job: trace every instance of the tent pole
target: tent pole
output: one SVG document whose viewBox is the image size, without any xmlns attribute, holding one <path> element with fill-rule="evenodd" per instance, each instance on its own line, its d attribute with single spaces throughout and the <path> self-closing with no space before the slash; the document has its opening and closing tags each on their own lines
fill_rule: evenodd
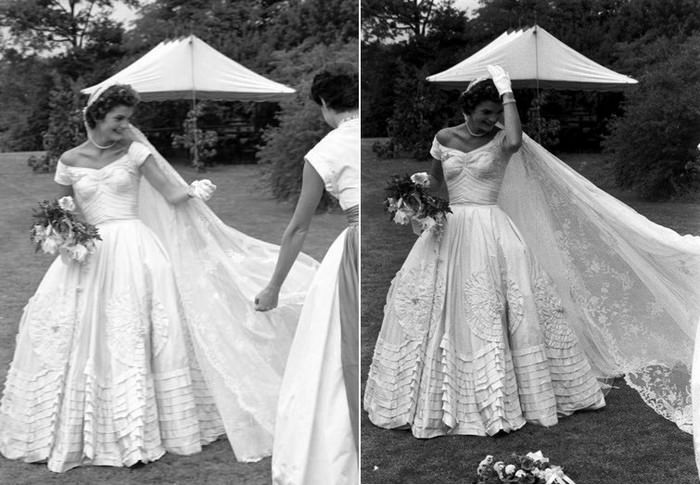
<svg viewBox="0 0 700 485">
<path fill-rule="evenodd" d="M 192 102 L 193 124 L 193 164 L 199 171 L 199 161 L 198 146 L 197 123 L 196 100 L 195 89 L 192 92 Z"/>
<path fill-rule="evenodd" d="M 534 32 L 535 38 L 536 74 L 535 78 L 536 80 L 536 111 L 535 111 L 537 127 L 537 142 L 540 143 L 542 142 L 541 137 L 542 128 L 541 123 L 541 113 L 540 109 L 541 101 L 540 96 L 539 63 L 539 59 L 537 29 L 537 24 L 535 24 Z"/>
<path fill-rule="evenodd" d="M 198 171 L 201 169 L 199 161 L 198 145 L 197 126 L 196 100 L 194 56 L 194 44 L 192 34 L 190 34 L 189 42 L 191 46 L 190 52 L 191 58 L 192 93 L 192 102 L 193 124 L 193 158 L 194 156 L 193 165 Z"/>
</svg>

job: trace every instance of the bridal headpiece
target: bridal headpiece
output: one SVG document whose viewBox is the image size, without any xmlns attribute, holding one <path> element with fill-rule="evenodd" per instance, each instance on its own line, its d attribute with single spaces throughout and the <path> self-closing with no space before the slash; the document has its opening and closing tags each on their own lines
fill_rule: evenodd
<svg viewBox="0 0 700 485">
<path fill-rule="evenodd" d="M 92 105 L 106 90 L 115 84 L 106 83 L 100 86 L 90 94 L 88 100 L 86 104 L 85 109 Z"/>
<path fill-rule="evenodd" d="M 479 77 L 478 77 L 471 81 L 466 89 L 463 93 L 464 94 L 469 92 L 473 87 L 479 83 L 488 79 L 489 79 L 489 77 L 483 76 Z"/>
</svg>

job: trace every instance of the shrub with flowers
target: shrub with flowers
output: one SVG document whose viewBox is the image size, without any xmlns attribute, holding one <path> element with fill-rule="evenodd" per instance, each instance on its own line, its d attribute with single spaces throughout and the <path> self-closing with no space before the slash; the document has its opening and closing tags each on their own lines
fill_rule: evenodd
<svg viewBox="0 0 700 485">
<path fill-rule="evenodd" d="M 101 240 L 97 227 L 78 220 L 75 214 L 75 204 L 71 196 L 67 196 L 57 200 L 39 202 L 39 209 L 34 209 L 33 216 L 35 223 L 31 231 L 31 240 L 36 245 L 35 250 L 54 255 L 59 252 L 66 262 L 72 260 L 82 263 L 86 261 L 89 255 L 93 253 L 96 247 L 95 240 Z"/>
<path fill-rule="evenodd" d="M 423 171 L 410 176 L 406 175 L 401 176 L 395 175 L 389 180 L 385 188 L 386 198 L 384 202 L 386 209 L 395 223 L 405 225 L 411 223 L 415 232 L 419 234 L 429 229 L 437 238 L 441 236 L 446 218 L 446 214 L 451 212 L 448 201 L 431 195 L 427 193 L 430 183 L 429 175 Z"/>
<path fill-rule="evenodd" d="M 541 451 L 520 455 L 514 454 L 504 461 L 494 461 L 493 455 L 488 455 L 480 463 L 477 468 L 477 483 L 508 483 L 543 484 L 562 483 L 575 484 L 565 473 L 560 466 L 550 464 L 548 458 L 544 457 Z"/>
</svg>

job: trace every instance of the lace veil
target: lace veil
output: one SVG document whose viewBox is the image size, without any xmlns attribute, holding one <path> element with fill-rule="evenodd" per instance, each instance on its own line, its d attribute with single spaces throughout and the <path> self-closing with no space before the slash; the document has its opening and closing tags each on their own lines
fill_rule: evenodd
<svg viewBox="0 0 700 485">
<path fill-rule="evenodd" d="M 625 379 L 657 413 L 674 422 L 684 431 L 692 432 L 691 369 L 696 326 L 700 315 L 700 237 L 684 236 L 650 221 L 623 203 L 596 187 L 538 144 L 525 135 L 521 150 L 510 160 L 498 203 L 512 218 L 538 260 L 553 279 L 562 299 L 563 306 L 597 375 L 604 379 L 624 375 Z"/>
<path fill-rule="evenodd" d="M 226 225 L 199 198 L 174 206 L 169 204 L 143 176 L 140 186 L 139 216 L 157 235 L 169 254 L 183 302 L 181 310 L 189 326 L 191 341 L 200 366 L 224 423 L 229 440 L 239 461 L 254 461 L 271 454 L 277 399 L 286 359 L 303 301 L 318 265 L 311 257 L 301 254 L 291 270 L 282 288 L 278 309 L 268 312 L 255 312 L 253 298 L 267 283 L 276 263 L 279 247 L 250 237 Z M 148 147 L 160 169 L 171 182 L 185 186 L 185 182 L 138 129 L 131 127 L 132 138 Z"/>
</svg>

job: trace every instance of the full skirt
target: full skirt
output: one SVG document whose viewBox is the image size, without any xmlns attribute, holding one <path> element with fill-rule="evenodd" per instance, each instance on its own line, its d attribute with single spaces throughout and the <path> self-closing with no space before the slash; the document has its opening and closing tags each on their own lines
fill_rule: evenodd
<svg viewBox="0 0 700 485">
<path fill-rule="evenodd" d="M 167 254 L 155 235 L 139 219 L 102 223 L 99 228 L 102 239 L 97 251 L 83 264 L 56 258 L 25 308 L 20 324 L 15 353 L 6 381 L 0 409 L 0 451 L 5 457 L 30 462 L 47 461 L 50 470 L 60 472 L 84 464 L 122 466 L 156 460 L 166 452 L 193 454 L 225 432 L 221 419 L 198 364 L 182 309 L 182 303 Z"/>
<path fill-rule="evenodd" d="M 517 228 L 499 206 L 455 205 L 449 215 L 441 239 L 426 231 L 419 238 L 393 281 L 387 297 L 384 320 L 377 342 L 364 396 L 364 406 L 375 425 L 387 428 L 410 427 L 415 437 L 426 438 L 449 434 L 489 435 L 518 429 L 528 421 L 547 426 L 556 424 L 559 416 L 583 409 L 596 409 L 604 406 L 604 397 L 587 359 L 580 349 L 554 287 L 525 244 Z"/>
</svg>

